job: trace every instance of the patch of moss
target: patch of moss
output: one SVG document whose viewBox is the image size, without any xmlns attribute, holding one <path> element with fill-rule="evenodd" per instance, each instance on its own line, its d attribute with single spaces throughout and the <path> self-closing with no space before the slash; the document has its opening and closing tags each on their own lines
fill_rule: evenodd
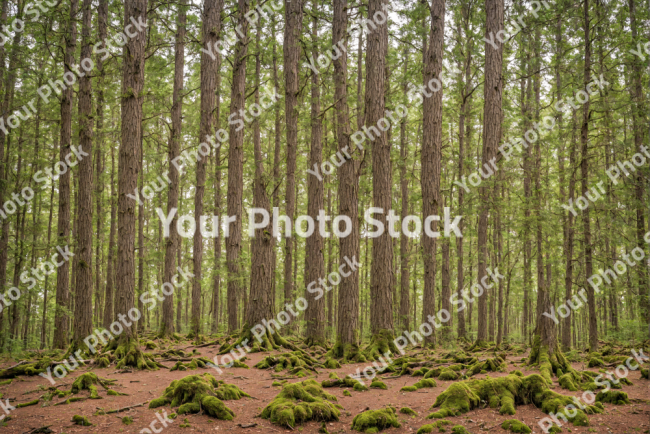
<svg viewBox="0 0 650 434">
<path fill-rule="evenodd" d="M 314 380 L 309 379 L 302 382 L 288 384 L 284 386 L 283 390 L 275 397 L 273 401 L 264 408 L 261 414 L 262 418 L 270 420 L 272 423 L 293 428 L 298 424 L 311 420 L 320 421 L 329 421 L 333 420 L 338 421 L 340 415 L 340 411 L 331 401 L 336 401 L 336 397 L 325 392 L 322 387 Z"/>
<path fill-rule="evenodd" d="M 503 430 L 508 430 L 514 433 L 530 434 L 532 431 L 527 425 L 520 421 L 514 419 L 510 419 L 503 422 L 501 426 Z"/>
<path fill-rule="evenodd" d="M 641 378 L 650 379 L 649 377 L 649 373 L 650 369 L 646 368 L 641 368 Z"/>
<path fill-rule="evenodd" d="M 425 376 L 429 370 L 428 368 L 424 367 L 421 368 L 415 371 L 410 375 L 414 376 Z"/>
<path fill-rule="evenodd" d="M 589 368 L 597 367 L 601 367 L 605 365 L 605 363 L 601 358 L 593 356 L 593 357 L 590 358 L 588 365 Z"/>
<path fill-rule="evenodd" d="M 470 434 L 470 433 L 464 426 L 460 425 L 456 425 L 452 427 L 452 429 L 451 434 Z"/>
<path fill-rule="evenodd" d="M 554 424 L 548 429 L 547 433 L 553 434 L 556 433 L 562 433 L 562 428 L 559 426 Z"/>
<path fill-rule="evenodd" d="M 363 354 L 367 360 L 377 360 L 381 358 L 386 354 L 391 354 L 399 352 L 394 342 L 394 335 L 392 331 L 384 329 L 377 332 L 378 333 L 374 333 L 368 346 L 364 349 Z"/>
<path fill-rule="evenodd" d="M 0 381 L 0 386 L 7 385 L 12 384 L 10 383 L 14 380 L 11 379 L 7 379 L 9 380 Z"/>
<path fill-rule="evenodd" d="M 437 386 L 437 383 L 432 379 L 423 379 L 411 386 L 406 386 L 401 389 L 401 391 L 411 392 L 419 389 L 426 388 L 432 388 Z"/>
<path fill-rule="evenodd" d="M 99 368 L 106 368 L 110 366 L 110 360 L 106 357 L 100 357 L 95 360 L 95 365 Z"/>
<path fill-rule="evenodd" d="M 450 369 L 446 368 L 445 367 L 440 373 L 438 377 L 439 380 L 446 381 L 453 381 L 458 379 L 459 375 L 458 373 Z"/>
<path fill-rule="evenodd" d="M 261 369 L 268 369 L 272 368 L 276 372 L 287 370 L 291 373 L 293 371 L 293 375 L 300 373 L 303 371 L 310 370 L 315 372 L 316 361 L 304 352 L 298 350 L 278 356 L 267 356 L 255 365 L 256 368 Z"/>
<path fill-rule="evenodd" d="M 408 407 L 401 407 L 399 411 L 404 414 L 410 415 L 417 416 L 417 412 Z"/>
<path fill-rule="evenodd" d="M 376 433 L 383 429 L 391 427 L 399 428 L 402 425 L 397 420 L 395 409 L 391 407 L 379 410 L 369 410 L 359 414 L 354 417 L 351 429 L 365 433 Z"/>
<path fill-rule="evenodd" d="M 343 393 L 344 396 L 352 396 L 350 392 L 348 390 L 344 390 Z"/>
<path fill-rule="evenodd" d="M 16 407 L 17 408 L 21 408 L 38 404 L 39 403 L 39 399 L 35 399 L 35 400 L 24 403 L 17 404 Z"/>
<path fill-rule="evenodd" d="M 350 387 L 357 391 L 364 391 L 369 390 L 364 384 L 348 375 L 342 379 L 337 377 L 329 380 L 325 380 L 321 383 L 322 387 L 326 388 L 331 387 Z"/>
<path fill-rule="evenodd" d="M 127 416 L 126 416 L 122 418 L 122 423 L 125 425 L 131 425 L 133 423 L 133 419 L 131 417 Z"/>
<path fill-rule="evenodd" d="M 482 362 L 478 362 L 472 365 L 468 370 L 466 374 L 469 378 L 477 373 L 487 373 L 488 371 L 493 372 L 505 372 L 506 368 L 505 361 L 498 356 L 487 359 Z"/>
<path fill-rule="evenodd" d="M 600 391 L 596 396 L 596 401 L 599 402 L 609 403 L 617 405 L 621 405 L 630 404 L 627 393 L 619 391 L 607 390 L 609 391 Z"/>
<path fill-rule="evenodd" d="M 11 379 L 21 375 L 33 376 L 46 371 L 47 367 L 49 367 L 51 363 L 51 359 L 48 357 L 43 357 L 42 359 L 36 362 L 32 363 L 28 363 L 12 367 L 12 368 L 0 370 L 0 379 Z"/>
<path fill-rule="evenodd" d="M 325 361 L 324 367 L 328 369 L 339 369 L 341 366 L 339 362 L 335 359 L 333 358 L 327 358 L 326 363 Z"/>
<path fill-rule="evenodd" d="M 153 360 L 153 355 L 142 352 L 136 340 L 132 339 L 126 339 L 121 344 L 120 342 L 114 352 L 114 356 L 118 361 L 116 365 L 117 370 L 127 367 L 133 367 L 142 370 L 159 370 L 159 364 Z"/>
<path fill-rule="evenodd" d="M 382 389 L 386 390 L 387 388 L 386 384 L 381 381 L 377 380 L 375 380 L 371 383 L 370 388 L 375 388 Z"/>
<path fill-rule="evenodd" d="M 102 379 L 95 374 L 91 372 L 87 372 L 79 376 L 73 383 L 71 389 L 72 394 L 76 394 L 83 390 L 90 390 L 90 399 L 102 399 L 98 394 L 97 385 L 99 385 L 105 389 L 108 389 L 108 386 L 114 383 L 115 380 Z"/>
<path fill-rule="evenodd" d="M 71 421 L 78 425 L 85 426 L 90 426 L 92 425 L 86 416 L 74 415 Z"/>
<path fill-rule="evenodd" d="M 150 401 L 148 408 L 153 409 L 167 405 L 171 403 L 171 400 L 167 398 L 163 397 L 159 398 L 157 398 Z"/>
</svg>

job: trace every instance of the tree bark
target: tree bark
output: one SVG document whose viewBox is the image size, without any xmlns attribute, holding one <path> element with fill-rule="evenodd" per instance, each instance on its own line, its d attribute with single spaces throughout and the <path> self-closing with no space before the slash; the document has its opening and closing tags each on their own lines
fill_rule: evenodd
<svg viewBox="0 0 650 434">
<path fill-rule="evenodd" d="M 123 71 L 121 109 L 121 141 L 119 150 L 118 173 L 118 251 L 116 273 L 116 286 L 115 309 L 118 315 L 126 315 L 134 308 L 135 274 L 134 252 L 135 236 L 135 201 L 127 197 L 137 186 L 139 166 L 139 149 L 141 141 L 142 107 L 143 99 L 146 32 L 142 31 L 128 41 L 123 50 Z M 130 25 L 132 19 L 136 21 L 146 21 L 147 0 L 132 0 L 125 3 L 124 18 L 124 26 Z M 120 336 L 120 342 L 130 342 L 135 336 L 135 328 L 131 325 L 125 324 L 124 331 Z"/>
<path fill-rule="evenodd" d="M 399 320 L 401 328 L 405 331 L 410 331 L 410 294 L 409 281 L 410 277 L 409 260 L 409 238 L 403 235 L 400 239 L 400 291 Z M 406 131 L 407 127 L 407 120 L 405 116 L 401 121 L 400 126 L 400 180 L 401 202 L 401 222 L 408 216 L 409 196 L 409 191 L 408 187 L 409 181 L 406 176 L 406 161 L 408 156 Z M 409 52 L 406 48 L 404 51 L 404 77 L 402 87 L 403 94 L 407 96 L 407 80 Z"/>
<path fill-rule="evenodd" d="M 239 263 L 240 259 L 242 232 L 243 171 L 243 153 L 244 127 L 230 122 L 230 140 L 229 145 L 227 207 L 228 216 L 235 217 L 235 221 L 231 226 L 231 230 L 226 240 L 226 246 L 228 274 L 228 332 L 233 334 L 238 328 L 238 302 L 243 286 Z M 244 109 L 246 88 L 246 59 L 248 48 L 248 21 L 245 16 L 249 8 L 249 2 L 245 0 L 238 0 L 238 27 L 240 36 L 244 34 L 243 39 L 238 38 L 235 47 L 231 96 L 230 113 L 236 113 Z"/>
<path fill-rule="evenodd" d="M 92 277 L 92 227 L 93 163 L 92 158 L 88 156 L 79 162 L 78 181 L 78 200 L 77 205 L 78 221 L 76 253 L 77 266 L 74 320 L 74 333 L 71 349 L 76 350 L 83 347 L 83 339 L 92 334 L 92 290 L 93 286 Z M 79 78 L 79 115 L 80 121 L 79 148 L 88 154 L 92 155 L 93 137 L 92 99 L 92 89 L 91 78 L 88 74 Z M 82 7 L 82 45 L 80 55 L 82 59 L 91 58 L 92 52 L 91 30 L 92 22 L 92 0 L 83 0 Z"/>
<path fill-rule="evenodd" d="M 322 160 L 322 118 L 320 112 L 320 82 L 318 74 L 312 74 L 311 81 L 311 142 L 309 167 L 320 167 Z M 308 304 L 305 314 L 306 328 L 305 335 L 308 345 L 320 344 L 325 347 L 325 301 L 323 294 L 307 296 Z M 305 284 L 309 293 L 314 295 L 309 286 L 313 282 L 317 283 L 318 279 L 325 277 L 324 250 L 324 242 L 319 230 L 315 230 L 313 234 L 306 239 L 305 271 Z M 324 209 L 324 198 L 323 181 L 312 175 L 308 174 L 308 214 L 315 222 L 320 211 Z M 318 47 L 318 0 L 312 0 L 313 9 L 312 14 L 312 55 L 313 59 L 317 59 L 319 54 Z"/>
<path fill-rule="evenodd" d="M 115 260 L 115 246 L 116 224 L 116 211 L 115 188 L 114 180 L 115 170 L 114 148 L 111 146 L 111 191 L 110 202 L 111 210 L 109 236 L 108 259 L 106 278 L 106 286 L 103 324 L 104 328 L 108 329 L 113 321 L 114 292 L 115 274 L 114 270 Z"/>
</svg>

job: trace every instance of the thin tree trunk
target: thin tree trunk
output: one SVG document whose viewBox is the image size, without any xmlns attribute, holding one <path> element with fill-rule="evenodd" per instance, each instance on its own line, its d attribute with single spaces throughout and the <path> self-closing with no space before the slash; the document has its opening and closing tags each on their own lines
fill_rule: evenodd
<svg viewBox="0 0 650 434">
<path fill-rule="evenodd" d="M 106 286 L 104 310 L 103 323 L 104 328 L 108 329 L 113 321 L 114 292 L 115 274 L 114 268 L 115 262 L 115 246 L 116 224 L 116 204 L 114 179 L 115 171 L 115 164 L 114 149 L 111 145 L 111 192 L 110 201 L 111 211 L 109 235 L 108 260 L 106 278 Z"/>
<path fill-rule="evenodd" d="M 399 321 L 401 328 L 405 331 L 410 331 L 410 320 L 409 316 L 410 308 L 410 296 L 409 281 L 410 277 L 409 270 L 409 240 L 405 235 L 400 238 L 400 292 Z M 400 126 L 400 179 L 401 201 L 401 222 L 408 216 L 409 197 L 408 180 L 406 176 L 406 161 L 408 156 L 406 131 L 407 127 L 407 120 L 405 116 L 401 121 Z M 409 53 L 406 48 L 404 51 L 404 78 L 402 86 L 402 90 L 405 96 L 407 93 L 407 83 L 408 61 Z"/>
</svg>

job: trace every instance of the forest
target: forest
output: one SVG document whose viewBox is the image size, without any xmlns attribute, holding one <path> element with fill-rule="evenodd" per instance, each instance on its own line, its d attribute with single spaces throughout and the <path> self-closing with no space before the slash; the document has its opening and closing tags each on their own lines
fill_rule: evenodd
<svg viewBox="0 0 650 434">
<path fill-rule="evenodd" d="M 235 432 L 402 433 L 650 433 L 650 0 L 0 0 L 0 427 L 12 433 L 231 431 Z"/>
</svg>

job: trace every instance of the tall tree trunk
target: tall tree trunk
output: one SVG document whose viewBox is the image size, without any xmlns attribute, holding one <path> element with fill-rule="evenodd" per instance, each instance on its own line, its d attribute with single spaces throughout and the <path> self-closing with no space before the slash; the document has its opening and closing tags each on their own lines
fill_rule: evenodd
<svg viewBox="0 0 650 434">
<path fill-rule="evenodd" d="M 113 321 L 114 317 L 113 307 L 114 305 L 114 295 L 115 273 L 114 269 L 115 263 L 115 246 L 116 224 L 116 204 L 114 179 L 115 171 L 115 164 L 114 149 L 111 145 L 111 187 L 110 204 L 111 210 L 109 236 L 108 256 L 108 260 L 106 278 L 106 285 L 103 324 L 104 328 L 108 329 Z"/>
<path fill-rule="evenodd" d="M 46 341 L 47 339 L 47 320 L 48 288 L 49 275 L 46 274 L 44 284 L 43 311 L 42 315 L 41 328 L 40 349 L 43 350 L 47 345 Z M 53 217 L 53 211 L 54 183 L 52 183 L 50 198 L 50 204 L 48 224 L 48 228 L 47 243 L 45 252 L 46 256 L 49 256 L 51 239 L 51 233 Z"/>
<path fill-rule="evenodd" d="M 231 231 L 226 240 L 226 258 L 228 270 L 228 332 L 232 333 L 236 331 L 239 325 L 238 316 L 238 303 L 239 297 L 243 292 L 240 271 L 240 256 L 242 232 L 243 168 L 243 152 L 244 126 L 237 127 L 235 122 L 230 122 L 230 143 L 228 165 L 227 216 L 234 216 L 235 220 L 231 227 Z M 248 21 L 245 16 L 249 8 L 249 2 L 245 0 L 238 0 L 238 32 L 244 39 L 238 38 L 235 47 L 231 96 L 230 113 L 237 113 L 245 107 L 246 77 L 246 59 L 248 48 Z"/>
<path fill-rule="evenodd" d="M 79 116 L 80 120 L 79 145 L 80 149 L 90 155 L 79 162 L 78 195 L 76 210 L 78 214 L 77 242 L 75 258 L 77 262 L 77 269 L 75 291 L 74 330 L 73 340 L 70 351 L 84 348 L 83 339 L 92 334 L 92 244 L 92 213 L 93 177 L 92 144 L 93 136 L 92 101 L 92 89 L 91 78 L 88 74 L 79 78 Z M 91 30 L 92 22 L 92 0 L 83 0 L 82 7 L 82 43 L 80 55 L 82 59 L 91 58 L 92 52 Z"/>
<path fill-rule="evenodd" d="M 583 105 L 583 117 L 581 131 L 582 158 L 581 165 L 581 184 L 583 195 L 588 189 L 588 179 L 589 171 L 588 158 L 590 107 L 589 98 Z M 585 52 L 584 63 L 584 74 L 583 81 L 585 88 L 591 81 L 591 47 L 590 30 L 589 7 L 589 0 L 584 0 L 583 19 Z M 598 345 L 598 337 L 596 307 L 594 288 L 590 285 L 586 285 L 587 291 L 589 310 L 589 340 L 590 350 L 593 352 L 597 351 Z M 589 278 L 593 273 L 593 266 L 589 207 L 582 211 L 582 215 L 584 232 L 584 239 L 583 246 L 585 254 L 585 280 Z"/>
<path fill-rule="evenodd" d="M 123 71 L 121 109 L 121 138 L 118 165 L 119 174 L 118 181 L 118 249 L 116 277 L 115 312 L 119 315 L 128 315 L 132 320 L 130 312 L 134 307 L 135 275 L 134 250 L 135 238 L 135 201 L 126 196 L 136 189 L 139 169 L 139 149 L 141 141 L 142 107 L 143 99 L 146 32 L 142 31 L 128 41 L 123 50 Z M 132 0 L 125 3 L 124 18 L 124 26 L 129 25 L 132 20 L 146 22 L 147 0 Z M 135 328 L 127 322 L 119 341 L 130 344 L 135 336 Z"/>
<path fill-rule="evenodd" d="M 410 277 L 409 260 L 409 238 L 403 235 L 400 239 L 400 289 L 399 322 L 403 331 L 410 331 L 410 296 L 409 281 Z M 408 154 L 407 147 L 407 120 L 405 116 L 401 121 L 400 126 L 400 180 L 401 202 L 401 221 L 404 221 L 408 214 L 409 199 L 408 180 L 406 176 L 406 163 Z M 409 53 L 407 49 L 404 50 L 404 75 L 402 87 L 403 94 L 407 95 L 407 84 L 408 62 Z"/>
<path fill-rule="evenodd" d="M 298 141 L 298 119 L 297 96 L 299 89 L 299 67 L 300 47 L 298 43 L 302 30 L 303 0 L 285 0 L 285 25 L 283 46 L 285 86 L 285 109 L 287 153 L 286 180 L 286 215 L 292 218 L 295 212 L 295 180 L 296 160 Z M 292 238 L 285 238 L 284 287 L 284 295 L 285 303 L 291 302 L 294 290 L 294 281 L 292 273 L 293 257 Z"/>
<path fill-rule="evenodd" d="M 221 263 L 221 231 L 218 231 L 217 235 L 214 239 L 214 268 L 213 283 L 212 326 L 211 330 L 214 335 L 218 330 L 219 323 L 221 275 L 220 271 Z M 214 199 L 215 203 L 215 215 L 219 215 L 221 211 L 221 188 L 222 174 L 220 165 L 221 157 L 221 148 L 220 146 L 215 149 L 215 158 L 214 163 L 215 167 L 214 182 L 215 195 Z M 221 76 L 220 72 L 221 64 L 221 60 L 220 53 L 217 53 L 216 78 L 215 126 L 215 130 L 220 130 L 221 86 Z"/>
<path fill-rule="evenodd" d="M 215 5 L 216 10 L 210 18 L 210 22 L 203 21 L 204 47 L 201 57 L 201 114 L 199 130 L 199 143 L 206 143 L 213 127 L 213 113 L 215 105 L 215 95 L 218 61 L 216 56 L 211 56 L 206 53 L 215 42 L 220 32 L 220 17 L 221 5 L 220 1 Z M 200 314 L 203 244 L 202 231 L 198 229 L 198 220 L 203 213 L 203 199 L 205 187 L 206 167 L 207 159 L 199 156 L 196 169 L 196 183 L 194 204 L 195 208 L 194 214 L 197 221 L 197 229 L 194 234 L 193 245 L 193 270 L 194 277 L 192 283 L 192 317 L 190 323 L 191 333 L 198 341 L 201 333 L 201 321 Z M 181 8 L 186 8 L 183 4 Z"/>
<path fill-rule="evenodd" d="M 352 273 L 340 282 L 338 289 L 337 341 L 333 352 L 335 356 L 342 357 L 346 360 L 359 359 L 357 330 L 359 326 L 359 271 L 356 267 L 347 271 Z M 339 215 L 349 217 L 351 224 L 351 235 L 339 239 L 339 265 L 359 260 L 359 240 L 358 201 L 359 181 L 358 177 L 359 161 L 353 156 L 340 166 L 338 170 L 338 187 Z M 349 110 L 347 96 L 347 50 L 342 50 L 341 54 L 334 62 L 334 71 L 335 93 L 334 97 L 336 114 L 336 139 L 339 151 L 350 149 L 350 129 Z M 332 35 L 332 46 L 340 44 L 347 48 L 348 0 L 334 0 Z"/>
<path fill-rule="evenodd" d="M 168 159 L 169 186 L 167 200 L 167 216 L 178 208 L 180 173 L 176 167 L 172 168 L 172 161 L 180 155 L 180 143 L 182 132 L 183 80 L 184 81 L 186 17 L 186 6 L 184 1 L 178 5 L 177 28 L 175 37 L 174 78 L 171 114 L 172 126 L 169 139 L 169 146 Z M 175 258 L 180 238 L 175 227 L 179 216 L 177 211 L 171 220 L 169 237 L 165 242 L 165 253 L 163 277 L 163 283 L 171 282 L 176 272 L 176 263 Z M 162 319 L 159 332 L 159 337 L 168 337 L 174 333 L 174 292 L 163 299 L 162 314 Z M 215 1 L 206 1 L 204 5 L 206 9 L 204 23 L 211 18 L 207 13 L 208 9 Z"/>
<path fill-rule="evenodd" d="M 281 182 L 280 169 L 281 135 L 281 127 L 280 104 L 275 103 L 274 106 L 274 139 L 273 174 L 274 185 L 272 196 L 272 207 L 279 207 L 280 202 L 279 195 L 279 186 Z M 279 96 L 280 90 L 278 75 L 277 56 L 276 24 L 274 14 L 271 19 L 272 50 L 273 66 L 272 76 L 275 93 Z M 273 256 L 272 260 L 273 270 L 272 281 L 273 303 L 273 312 L 275 312 L 276 294 L 277 249 L 275 248 L 276 240 L 274 236 L 272 240 L 273 248 Z"/>
<path fill-rule="evenodd" d="M 422 169 L 421 186 L 423 201 L 423 222 L 429 216 L 438 215 L 440 206 L 440 185 L 442 142 L 442 104 L 443 90 L 441 89 L 423 100 L 423 138 L 421 154 L 421 165 Z M 425 50 L 423 82 L 426 87 L 433 78 L 438 79 L 442 71 L 444 46 L 445 0 L 432 0 L 430 11 L 431 25 L 429 33 L 429 40 Z M 424 269 L 424 282 L 422 319 L 423 323 L 434 319 L 436 315 L 435 288 L 437 239 L 424 234 L 422 241 L 422 250 Z M 424 338 L 427 345 L 435 345 L 435 333 Z M 434 232 L 438 229 L 435 220 L 431 225 Z"/>
<path fill-rule="evenodd" d="M 487 168 L 495 156 L 500 137 L 503 81 L 502 74 L 503 45 L 499 44 L 496 48 L 490 46 L 486 38 L 485 51 L 484 115 L 482 167 Z M 484 185 L 479 188 L 480 204 L 478 231 L 478 243 L 477 247 L 478 265 L 477 279 L 481 281 L 486 279 L 486 267 L 489 256 L 487 242 L 488 216 L 490 212 L 489 197 L 489 187 Z M 490 1 L 486 0 L 485 4 L 486 12 L 486 26 L 485 33 L 487 39 L 503 29 L 504 11 L 504 5 L 503 0 Z M 487 294 L 483 294 L 478 301 L 478 323 L 477 344 L 485 342 L 487 338 Z"/>
<path fill-rule="evenodd" d="M 65 311 L 69 298 L 69 261 L 65 261 L 63 265 L 57 269 L 57 280 L 56 303 L 54 337 L 53 348 L 62 349 L 68 345 L 68 319 Z M 70 226 L 70 169 L 59 177 L 59 184 L 58 188 L 59 196 L 58 224 L 57 231 L 58 237 L 57 244 L 61 247 L 68 246 Z M 65 157 L 70 153 L 72 129 L 72 109 L 73 89 L 70 85 L 62 92 L 61 109 L 60 161 L 64 161 Z M 78 10 L 78 0 L 71 0 L 68 21 L 66 25 L 65 39 L 64 74 L 73 74 L 70 68 L 74 61 L 77 33 L 76 17 Z"/>
<path fill-rule="evenodd" d="M 309 167 L 320 167 L 322 160 L 322 118 L 320 114 L 320 82 L 318 74 L 312 74 L 311 83 L 311 145 Z M 305 313 L 306 329 L 305 335 L 308 345 L 319 344 L 325 346 L 325 300 L 322 293 L 311 297 L 305 296 L 309 302 Z M 319 230 L 315 230 L 313 234 L 306 239 L 305 272 L 305 286 L 310 284 L 325 276 L 324 251 L 324 242 Z M 315 222 L 320 211 L 324 209 L 324 198 L 323 181 L 310 174 L 308 178 L 308 214 Z M 312 14 L 313 19 L 312 26 L 312 59 L 317 59 L 319 54 L 318 49 L 318 0 L 312 0 L 313 9 Z M 311 293 L 308 285 L 306 290 Z"/>
</svg>

